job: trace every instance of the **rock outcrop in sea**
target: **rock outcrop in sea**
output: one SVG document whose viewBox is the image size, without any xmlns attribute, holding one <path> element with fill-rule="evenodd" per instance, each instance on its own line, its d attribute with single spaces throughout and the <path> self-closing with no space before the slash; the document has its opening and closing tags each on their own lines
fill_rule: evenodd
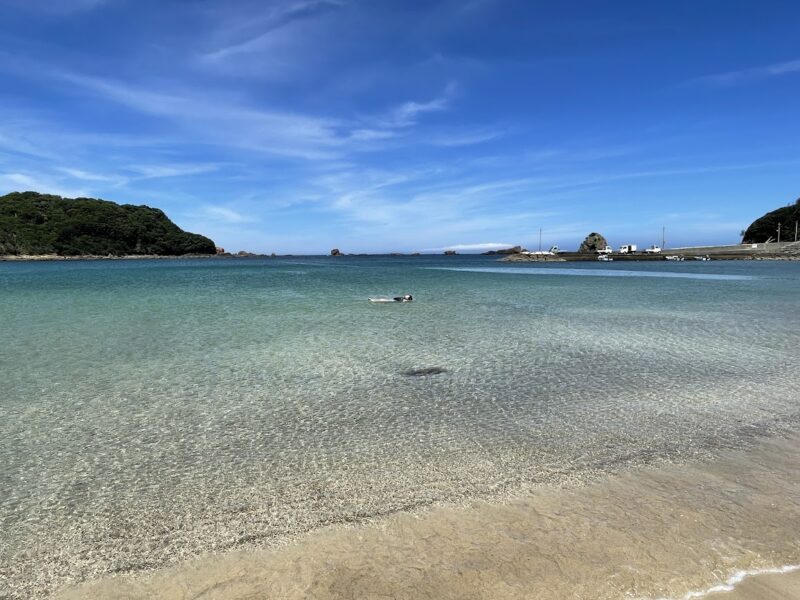
<svg viewBox="0 0 800 600">
<path fill-rule="evenodd" d="M 528 250 L 518 245 L 513 247 L 504 249 L 495 250 L 491 250 L 483 253 L 485 255 L 508 255 L 519 254 L 523 252 L 527 252 Z"/>
<path fill-rule="evenodd" d="M 606 247 L 608 244 L 607 240 L 600 234 L 596 232 L 591 232 L 584 240 L 581 244 L 578 250 L 579 253 L 594 253 Z"/>
</svg>

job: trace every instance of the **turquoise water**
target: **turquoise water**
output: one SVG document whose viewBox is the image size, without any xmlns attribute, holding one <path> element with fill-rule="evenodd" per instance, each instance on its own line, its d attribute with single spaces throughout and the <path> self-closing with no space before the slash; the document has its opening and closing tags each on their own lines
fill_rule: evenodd
<svg viewBox="0 0 800 600">
<path fill-rule="evenodd" d="M 531 484 L 580 481 L 653 460 L 683 461 L 796 425 L 800 395 L 800 263 L 744 262 L 506 265 L 488 257 L 422 257 L 369 257 L 0 263 L 0 597 L 40 596 L 62 584 L 108 573 L 151 568 L 203 552 L 270 543 L 328 523 L 355 521 L 438 502 L 493 496 Z M 368 295 L 413 293 L 413 304 L 370 305 Z M 409 369 L 444 369 L 444 373 L 409 377 Z"/>
</svg>

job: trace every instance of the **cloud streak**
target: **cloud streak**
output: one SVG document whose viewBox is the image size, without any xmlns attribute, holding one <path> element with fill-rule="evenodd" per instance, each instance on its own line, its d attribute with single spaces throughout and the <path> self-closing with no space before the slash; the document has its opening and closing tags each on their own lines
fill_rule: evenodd
<svg viewBox="0 0 800 600">
<path fill-rule="evenodd" d="M 440 112 L 448 109 L 455 90 L 455 84 L 449 84 L 442 95 L 425 102 L 407 101 L 392 110 L 387 117 L 349 119 L 321 117 L 265 108 L 255 108 L 226 97 L 214 97 L 206 93 L 200 95 L 187 91 L 158 91 L 116 80 L 69 73 L 58 73 L 53 76 L 77 88 L 141 113 L 169 120 L 181 128 L 174 135 L 199 137 L 201 141 L 238 147 L 294 158 L 313 160 L 329 160 L 339 158 L 347 153 L 374 150 L 377 144 L 403 137 L 402 131 L 413 128 L 424 114 Z M 460 140 L 457 130 L 449 140 L 441 139 L 441 145 L 464 145 L 481 141 L 464 133 Z M 484 132 L 483 139 L 489 139 Z"/>
<path fill-rule="evenodd" d="M 216 221 L 229 224 L 235 224 L 252 222 L 256 220 L 256 219 L 246 216 L 234 210 L 224 206 L 212 205 L 204 205 L 202 208 L 202 213 L 204 216 Z"/>
<path fill-rule="evenodd" d="M 226 37 L 241 37 L 241 29 L 251 30 L 255 28 L 260 30 L 258 34 L 248 36 L 217 48 L 202 55 L 202 60 L 213 63 L 226 62 L 239 56 L 254 53 L 261 53 L 273 46 L 278 36 L 278 43 L 283 42 L 283 29 L 297 22 L 311 18 L 340 7 L 345 3 L 332 0 L 301 0 L 272 7 L 266 14 L 255 20 L 251 17 L 235 26 L 227 33 Z"/>
<path fill-rule="evenodd" d="M 115 0 L 60 0 L 56 2 L 48 0 L 6 0 L 11 4 L 31 11 L 35 11 L 50 14 L 65 14 L 90 11 L 113 2 Z"/>
<path fill-rule="evenodd" d="M 800 72 L 800 59 L 795 59 L 756 67 L 720 73 L 708 75 L 693 79 L 688 83 L 717 87 L 726 87 L 731 86 L 744 85 L 762 80 L 796 73 Z"/>
<path fill-rule="evenodd" d="M 495 250 L 509 248 L 514 246 L 514 244 L 508 243 L 486 242 L 482 243 L 456 244 L 449 246 L 445 246 L 437 248 L 428 248 L 421 251 L 427 252 L 442 252 L 446 250 L 464 251 L 469 252 L 475 252 Z"/>
</svg>

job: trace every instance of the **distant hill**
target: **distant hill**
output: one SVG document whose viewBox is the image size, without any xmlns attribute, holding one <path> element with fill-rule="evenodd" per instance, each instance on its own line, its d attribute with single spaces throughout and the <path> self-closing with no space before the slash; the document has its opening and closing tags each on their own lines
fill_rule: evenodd
<svg viewBox="0 0 800 600">
<path fill-rule="evenodd" d="M 68 256 L 93 255 L 149 255 L 215 254 L 215 245 L 213 241 L 201 235 L 185 232 L 172 222 L 161 210 L 145 206 L 121 205 L 108 201 L 89 198 L 70 199 L 28 191 L 16 192 L 0 197 L 0 255 L 39 255 L 54 254 Z"/>
<path fill-rule="evenodd" d="M 745 232 L 743 238 L 742 243 L 760 243 L 765 242 L 771 237 L 773 242 L 778 239 L 777 230 L 780 223 L 781 230 L 780 241 L 793 241 L 795 234 L 795 222 L 800 221 L 800 198 L 795 203 L 769 212 L 752 223 Z"/>
</svg>

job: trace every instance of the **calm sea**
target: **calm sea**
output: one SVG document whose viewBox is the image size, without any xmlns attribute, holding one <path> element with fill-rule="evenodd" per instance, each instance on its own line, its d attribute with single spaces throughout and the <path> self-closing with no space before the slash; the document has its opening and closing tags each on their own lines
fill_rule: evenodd
<svg viewBox="0 0 800 600">
<path fill-rule="evenodd" d="M 114 572 L 147 569 L 201 553 L 274 542 L 329 523 L 351 522 L 426 505 L 496 495 L 530 484 L 581 482 L 652 461 L 681 461 L 744 445 L 760 437 L 796 428 L 800 407 L 800 263 L 767 262 L 599 263 L 508 265 L 483 256 L 424 256 L 0 263 L 0 599 L 41 595 L 63 584 Z M 368 295 L 413 293 L 409 304 L 370 305 Z"/>
</svg>

